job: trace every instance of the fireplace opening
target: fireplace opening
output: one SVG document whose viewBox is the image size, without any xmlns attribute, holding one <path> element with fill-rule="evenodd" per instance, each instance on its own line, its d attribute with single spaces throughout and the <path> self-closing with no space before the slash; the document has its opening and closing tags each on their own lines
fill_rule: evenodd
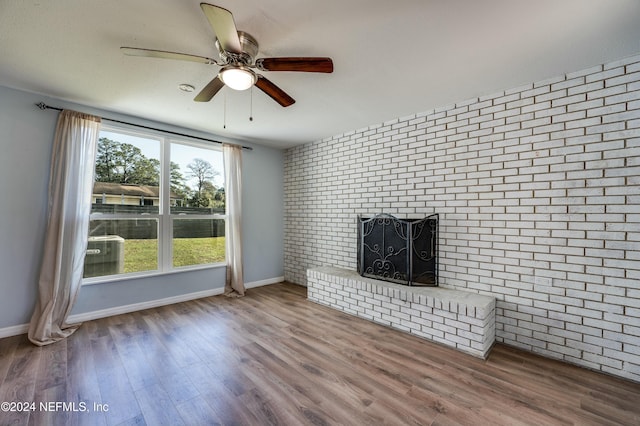
<svg viewBox="0 0 640 426">
<path fill-rule="evenodd" d="M 411 286 L 438 286 L 438 214 L 434 214 L 421 219 L 400 219 L 388 214 L 381 214 L 371 217 L 358 216 L 358 239 L 357 262 L 358 272 L 361 276 L 388 281 Z"/>
</svg>

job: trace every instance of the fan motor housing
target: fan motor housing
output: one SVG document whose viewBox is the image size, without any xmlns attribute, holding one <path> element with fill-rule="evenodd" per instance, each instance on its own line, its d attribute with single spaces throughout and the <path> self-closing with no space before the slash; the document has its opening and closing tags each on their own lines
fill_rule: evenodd
<svg viewBox="0 0 640 426">
<path fill-rule="evenodd" d="M 237 53 L 226 51 L 221 47 L 217 39 L 215 43 L 221 58 L 228 64 L 248 66 L 252 64 L 254 59 L 257 54 L 259 49 L 259 45 L 256 39 L 249 34 L 243 31 L 238 31 L 238 35 L 240 42 L 242 51 L 241 53 Z"/>
</svg>

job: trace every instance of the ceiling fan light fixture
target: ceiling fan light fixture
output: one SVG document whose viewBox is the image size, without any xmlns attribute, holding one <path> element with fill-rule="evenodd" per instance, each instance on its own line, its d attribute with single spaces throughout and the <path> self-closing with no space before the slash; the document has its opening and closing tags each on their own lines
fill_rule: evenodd
<svg viewBox="0 0 640 426">
<path fill-rule="evenodd" d="M 224 83 L 226 85 L 232 89 L 240 91 L 248 89 L 254 85 L 257 79 L 256 74 L 250 69 L 243 67 L 225 67 L 220 72 L 220 78 Z"/>
</svg>

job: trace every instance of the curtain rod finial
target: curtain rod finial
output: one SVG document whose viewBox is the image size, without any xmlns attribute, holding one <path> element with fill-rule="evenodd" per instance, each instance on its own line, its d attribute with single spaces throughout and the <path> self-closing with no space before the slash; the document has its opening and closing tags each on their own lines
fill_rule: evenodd
<svg viewBox="0 0 640 426">
<path fill-rule="evenodd" d="M 35 104 L 40 110 L 44 110 L 47 109 L 47 105 L 45 103 L 41 102 Z"/>
</svg>

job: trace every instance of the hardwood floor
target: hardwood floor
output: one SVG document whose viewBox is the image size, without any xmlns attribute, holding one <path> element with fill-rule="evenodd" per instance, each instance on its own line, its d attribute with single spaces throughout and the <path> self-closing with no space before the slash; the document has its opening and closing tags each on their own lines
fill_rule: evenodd
<svg viewBox="0 0 640 426">
<path fill-rule="evenodd" d="M 212 424 L 355 425 L 640 425 L 640 385 L 540 357 L 498 344 L 486 361 L 306 301 L 306 288 L 284 283 L 249 290 L 245 298 L 231 299 L 219 296 L 88 322 L 67 340 L 42 348 L 31 345 L 23 335 L 0 340 L 0 400 L 25 411 L 0 411 L 0 425 L 208 425 Z"/>
</svg>

